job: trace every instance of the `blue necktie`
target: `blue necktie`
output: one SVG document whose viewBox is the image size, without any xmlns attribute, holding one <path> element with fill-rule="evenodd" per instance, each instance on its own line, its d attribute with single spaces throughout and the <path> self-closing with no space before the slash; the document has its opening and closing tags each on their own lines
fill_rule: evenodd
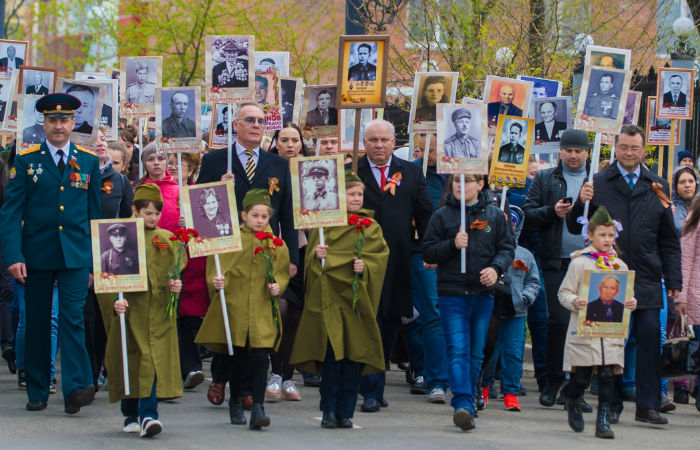
<svg viewBox="0 0 700 450">
<path fill-rule="evenodd" d="M 636 174 L 634 173 L 629 173 L 627 176 L 629 180 L 628 183 L 630 190 L 633 190 L 635 184 L 635 180 Z"/>
</svg>

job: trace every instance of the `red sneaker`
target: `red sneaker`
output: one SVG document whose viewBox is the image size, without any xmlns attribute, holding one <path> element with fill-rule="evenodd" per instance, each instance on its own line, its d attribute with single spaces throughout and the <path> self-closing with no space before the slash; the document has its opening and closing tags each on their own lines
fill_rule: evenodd
<svg viewBox="0 0 700 450">
<path fill-rule="evenodd" d="M 504 400 L 504 402 L 506 410 L 511 411 L 521 411 L 521 407 L 519 403 L 518 397 L 514 394 L 506 394 Z"/>
<path fill-rule="evenodd" d="M 490 390 L 490 386 L 487 386 L 482 388 L 482 395 L 484 403 L 484 405 L 485 407 L 488 403 L 489 399 L 488 395 Z"/>
</svg>

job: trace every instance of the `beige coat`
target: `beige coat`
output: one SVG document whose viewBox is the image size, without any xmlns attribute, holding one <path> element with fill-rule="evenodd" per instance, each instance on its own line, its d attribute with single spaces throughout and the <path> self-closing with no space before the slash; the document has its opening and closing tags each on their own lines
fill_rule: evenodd
<svg viewBox="0 0 700 450">
<path fill-rule="evenodd" d="M 593 270 L 600 269 L 594 260 L 583 255 L 596 250 L 590 246 L 579 251 L 573 252 L 571 256 L 572 260 L 558 293 L 559 302 L 571 312 L 566 338 L 563 367 L 563 371 L 572 371 L 573 366 L 584 366 L 617 365 L 614 372 L 621 373 L 624 363 L 624 339 L 577 337 L 578 313 L 574 306 L 574 301 L 578 298 L 582 298 L 584 270 L 589 269 Z M 618 270 L 628 270 L 628 266 L 620 259 L 614 261 L 620 266 Z"/>
</svg>

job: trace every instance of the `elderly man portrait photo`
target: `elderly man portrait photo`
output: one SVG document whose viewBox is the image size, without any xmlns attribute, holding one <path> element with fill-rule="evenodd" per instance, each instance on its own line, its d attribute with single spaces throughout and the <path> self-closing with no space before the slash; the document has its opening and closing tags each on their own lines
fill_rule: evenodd
<svg viewBox="0 0 700 450">
<path fill-rule="evenodd" d="M 13 45 L 8 45 L 5 57 L 0 58 L 0 71 L 8 72 L 12 73 L 12 70 L 19 69 L 20 66 L 24 65 L 24 59 L 17 56 L 17 48 Z"/>
<path fill-rule="evenodd" d="M 368 61 L 372 52 L 372 45 L 368 43 L 361 43 L 358 45 L 352 44 L 350 45 L 356 47 L 357 63 L 351 66 L 348 71 L 348 80 L 357 81 L 376 80 L 376 66 Z"/>
<path fill-rule="evenodd" d="M 508 84 L 502 84 L 499 90 L 499 102 L 489 102 L 487 108 L 488 122 L 490 126 L 496 126 L 497 124 L 499 115 L 509 115 L 522 117 L 523 113 L 522 109 L 514 105 L 515 93 L 514 87 Z"/>
<path fill-rule="evenodd" d="M 456 108 L 451 115 L 451 122 L 455 132 L 445 140 L 444 147 L 444 153 L 446 157 L 467 158 L 480 158 L 481 146 L 480 140 L 470 134 L 472 119 L 472 111 L 466 108 Z M 479 128 L 475 127 L 478 135 Z"/>
<path fill-rule="evenodd" d="M 249 65 L 247 50 L 239 47 L 233 39 L 229 39 L 221 50 L 225 60 L 212 68 L 212 83 L 214 87 L 225 87 L 227 88 L 248 87 L 248 63 Z"/>
<path fill-rule="evenodd" d="M 190 111 L 190 101 L 187 91 L 179 90 L 174 92 L 170 98 L 169 105 L 171 112 L 170 116 L 162 120 L 162 136 L 170 138 L 191 138 L 196 137 L 196 123 L 189 117 L 194 117 L 194 111 Z M 163 99 L 165 100 L 165 94 Z"/>
<path fill-rule="evenodd" d="M 128 85 L 126 91 L 126 102 L 138 104 L 146 104 L 155 102 L 156 74 L 150 71 L 148 62 L 144 60 L 128 61 L 126 67 L 133 69 L 136 81 Z"/>
<path fill-rule="evenodd" d="M 598 322 L 622 322 L 624 308 L 624 304 L 614 299 L 620 291 L 620 280 L 616 277 L 612 275 L 608 275 L 602 278 L 598 287 L 599 294 L 598 298 L 588 303 L 586 313 L 586 320 Z"/>
<path fill-rule="evenodd" d="M 663 93 L 663 107 L 686 107 L 687 98 L 686 94 L 682 92 L 683 82 L 683 78 L 681 74 L 675 73 L 667 75 L 667 83 L 669 90 Z"/>
<path fill-rule="evenodd" d="M 556 120 L 557 114 L 557 103 L 554 101 L 546 101 L 539 104 L 539 109 L 541 121 L 536 123 L 535 128 L 535 141 L 554 142 L 560 140 L 561 135 L 567 128 L 567 124 L 568 123 Z"/>
<path fill-rule="evenodd" d="M 49 93 L 49 91 L 43 80 L 42 73 L 38 71 L 34 71 L 31 75 L 30 79 L 31 83 L 27 85 L 25 92 L 26 94 L 35 95 L 45 95 Z"/>
<path fill-rule="evenodd" d="M 507 132 L 503 132 L 503 138 L 507 137 L 507 142 L 499 148 L 499 157 L 497 161 L 510 164 L 523 164 L 524 152 L 525 148 L 519 143 L 524 130 L 523 128 L 523 124 L 516 122 L 512 122 L 508 125 Z M 506 140 L 502 138 L 502 142 Z"/>
<path fill-rule="evenodd" d="M 316 96 L 316 108 L 308 111 L 306 119 L 306 126 L 319 126 L 338 125 L 338 110 L 329 106 L 333 103 L 333 97 L 330 91 L 326 89 L 322 89 Z"/>
</svg>

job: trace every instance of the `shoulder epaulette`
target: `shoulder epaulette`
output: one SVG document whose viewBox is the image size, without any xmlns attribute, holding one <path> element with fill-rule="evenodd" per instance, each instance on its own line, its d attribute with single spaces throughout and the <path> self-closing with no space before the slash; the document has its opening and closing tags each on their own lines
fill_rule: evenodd
<svg viewBox="0 0 700 450">
<path fill-rule="evenodd" d="M 19 152 L 20 157 L 21 156 L 35 152 L 39 150 L 41 146 L 40 144 L 37 144 Z"/>
<path fill-rule="evenodd" d="M 95 152 L 92 151 L 78 145 L 76 145 L 76 148 L 81 151 L 89 154 L 95 156 L 97 156 Z"/>
</svg>

